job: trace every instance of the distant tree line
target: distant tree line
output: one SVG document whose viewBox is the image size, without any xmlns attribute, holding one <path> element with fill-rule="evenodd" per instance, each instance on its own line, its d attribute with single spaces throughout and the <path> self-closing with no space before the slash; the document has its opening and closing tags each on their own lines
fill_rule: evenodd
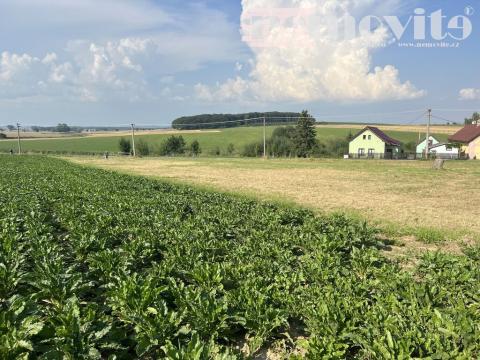
<svg viewBox="0 0 480 360">
<path fill-rule="evenodd" d="M 471 118 L 466 118 L 465 120 L 465 124 L 468 125 L 475 123 L 480 123 L 480 113 L 477 112 L 473 113 L 473 114 Z"/>
<path fill-rule="evenodd" d="M 257 121 L 248 121 L 249 119 L 253 119 L 265 117 L 268 119 L 272 119 L 276 122 L 293 123 L 300 117 L 301 113 L 289 112 L 269 112 L 265 113 L 254 112 L 238 114 L 208 114 L 176 118 L 172 123 L 173 129 L 186 130 L 201 129 L 224 128 L 236 127 L 244 125 L 250 125 L 261 124 L 263 123 L 262 119 L 258 119 Z M 272 124 L 270 120 L 268 124 Z"/>
</svg>

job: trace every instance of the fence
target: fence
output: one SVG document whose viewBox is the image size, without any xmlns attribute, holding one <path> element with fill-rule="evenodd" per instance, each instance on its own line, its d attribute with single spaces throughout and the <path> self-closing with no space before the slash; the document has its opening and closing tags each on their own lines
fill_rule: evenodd
<svg viewBox="0 0 480 360">
<path fill-rule="evenodd" d="M 363 154 L 353 153 L 354 154 L 349 154 L 349 158 L 352 159 L 375 159 L 396 160 L 413 160 L 417 159 L 417 154 L 413 153 L 367 153 Z"/>
</svg>

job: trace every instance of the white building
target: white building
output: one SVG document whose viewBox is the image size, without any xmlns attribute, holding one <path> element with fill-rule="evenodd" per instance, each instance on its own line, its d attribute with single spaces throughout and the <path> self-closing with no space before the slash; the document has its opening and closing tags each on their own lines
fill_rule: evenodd
<svg viewBox="0 0 480 360">
<path fill-rule="evenodd" d="M 442 143 L 438 143 L 440 144 L 433 145 L 430 149 L 430 154 L 434 155 L 436 158 L 447 159 L 457 159 L 459 156 L 459 149 L 454 147 L 450 144 Z"/>
<path fill-rule="evenodd" d="M 429 154 L 437 158 L 448 159 L 457 159 L 459 155 L 459 149 L 454 147 L 447 143 L 440 143 L 437 139 L 430 135 Z M 424 155 L 426 144 L 426 138 L 421 143 L 417 145 L 416 151 L 418 157 L 423 157 Z"/>
<path fill-rule="evenodd" d="M 416 150 L 417 156 L 424 154 L 426 146 L 426 139 L 425 139 L 417 145 Z M 431 136 L 430 137 L 430 143 L 429 145 L 431 149 L 431 147 L 440 143 L 435 137 Z"/>
</svg>

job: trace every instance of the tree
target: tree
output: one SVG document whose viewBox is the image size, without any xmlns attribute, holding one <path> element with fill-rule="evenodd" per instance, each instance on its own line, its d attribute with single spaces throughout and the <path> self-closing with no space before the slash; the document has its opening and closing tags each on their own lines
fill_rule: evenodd
<svg viewBox="0 0 480 360">
<path fill-rule="evenodd" d="M 0 133 L 0 139 L 6 139 L 7 137 L 4 133 Z"/>
<path fill-rule="evenodd" d="M 141 139 L 139 139 L 136 143 L 136 152 L 141 156 L 148 156 L 150 153 L 150 149 L 149 144 L 145 141 Z"/>
<path fill-rule="evenodd" d="M 7 127 L 9 131 L 13 131 L 16 127 L 12 125 L 7 125 Z"/>
<path fill-rule="evenodd" d="M 57 125 L 55 129 L 56 132 L 65 133 L 67 133 L 71 131 L 70 127 L 66 124 L 65 123 L 61 123 Z"/>
<path fill-rule="evenodd" d="M 311 155 L 312 151 L 315 147 L 317 142 L 316 140 L 316 136 L 315 121 L 306 110 L 301 113 L 301 116 L 298 121 L 295 130 L 294 141 L 294 145 L 296 153 L 298 157 L 306 157 Z"/>
<path fill-rule="evenodd" d="M 160 153 L 162 155 L 171 155 L 169 156 L 180 154 L 184 154 L 185 152 L 185 141 L 182 136 L 179 136 L 171 135 L 165 142 L 162 146 Z"/>
<path fill-rule="evenodd" d="M 473 113 L 473 114 L 471 118 L 466 118 L 465 120 L 465 124 L 468 125 L 474 123 L 480 124 L 480 113 L 477 112 Z"/>
<path fill-rule="evenodd" d="M 132 150 L 131 144 L 130 140 L 123 138 L 122 137 L 119 141 L 119 144 L 120 152 L 130 154 Z"/>
<path fill-rule="evenodd" d="M 201 153 L 201 150 L 199 142 L 196 140 L 195 140 L 191 143 L 190 150 L 192 155 L 196 157 L 197 156 Z"/>
</svg>

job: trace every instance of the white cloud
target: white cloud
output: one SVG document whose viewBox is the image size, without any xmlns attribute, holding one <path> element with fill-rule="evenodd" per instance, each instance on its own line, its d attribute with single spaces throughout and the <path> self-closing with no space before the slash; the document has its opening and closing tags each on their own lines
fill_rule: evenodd
<svg viewBox="0 0 480 360">
<path fill-rule="evenodd" d="M 225 83 L 210 87 L 200 84 L 196 86 L 197 96 L 202 99 L 216 101 L 245 99 L 263 101 L 272 101 L 293 100 L 303 102 L 322 100 L 356 101 L 361 100 L 372 101 L 412 99 L 424 96 L 424 91 L 418 90 L 408 81 L 404 82 L 400 80 L 399 71 L 392 65 L 373 67 L 372 54 L 375 49 L 390 41 L 390 35 L 384 27 L 380 27 L 373 31 L 345 39 L 331 36 L 331 19 L 342 19 L 346 21 L 350 15 L 372 13 L 379 6 L 385 6 L 385 1 L 377 0 L 242 0 L 243 9 L 241 25 L 245 43 L 251 48 L 254 54 L 253 69 L 247 79 L 241 78 L 230 79 Z M 399 1 L 391 0 L 388 5 L 397 6 Z"/>
<path fill-rule="evenodd" d="M 466 88 L 460 90 L 459 95 L 460 100 L 480 100 L 480 89 L 472 88 Z"/>
<path fill-rule="evenodd" d="M 174 84 L 174 74 L 195 70 L 209 63 L 232 61 L 242 57 L 242 44 L 238 40 L 240 36 L 236 27 L 223 13 L 200 4 L 185 4 L 182 9 L 166 8 L 150 0 L 105 0 L 100 2 L 95 0 L 20 0 L 9 3 L 0 3 L 0 20 L 8 17 L 10 21 L 4 21 L 0 28 L 8 26 L 7 32 L 21 34 L 17 29 L 22 23 L 22 31 L 29 24 L 39 31 L 48 31 L 47 43 L 56 37 L 86 35 L 89 39 L 75 37 L 61 42 L 62 49 L 47 47 L 41 51 L 36 50 L 26 54 L 18 54 L 13 51 L 4 51 L 0 66 L 0 99 L 23 101 L 28 98 L 64 99 L 94 102 L 119 99 L 131 101 L 154 100 L 160 98 L 175 100 L 186 97 L 190 90 Z M 115 33 L 131 32 L 138 35 L 115 37 Z M 22 22 L 13 21 L 23 15 Z M 171 91 L 164 91 L 167 83 Z M 47 54 L 38 57 L 34 53 Z M 39 17 L 40 12 L 46 16 Z"/>
</svg>

